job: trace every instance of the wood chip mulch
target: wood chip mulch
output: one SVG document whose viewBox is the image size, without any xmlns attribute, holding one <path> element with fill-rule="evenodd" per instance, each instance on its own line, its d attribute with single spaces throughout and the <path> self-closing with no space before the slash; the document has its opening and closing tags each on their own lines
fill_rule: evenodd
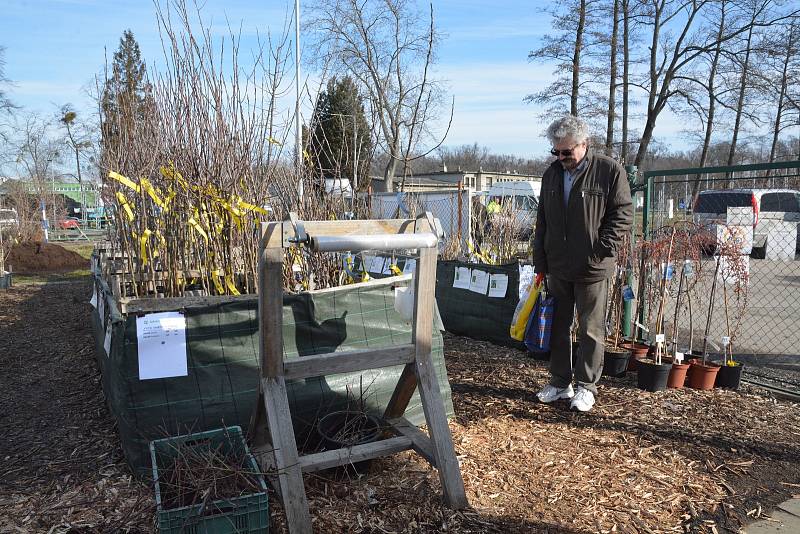
<svg viewBox="0 0 800 534">
<path fill-rule="evenodd" d="M 374 461 L 365 477 L 339 471 L 308 475 L 305 480 L 316 532 L 406 532 L 561 532 L 740 532 L 744 524 L 766 514 L 776 504 L 800 492 L 800 405 L 772 399 L 758 390 L 700 392 L 686 389 L 647 394 L 635 388 L 635 374 L 623 379 L 603 379 L 595 408 L 588 414 L 571 413 L 566 402 L 542 406 L 534 395 L 548 380 L 546 366 L 520 352 L 448 334 L 444 340 L 457 417 L 451 425 L 471 508 L 456 513 L 442 506 L 438 476 L 423 460 L 409 452 Z M 153 491 L 146 484 L 132 479 L 121 453 L 118 436 L 102 395 L 89 322 L 88 282 L 11 288 L 0 292 L 0 358 L 4 390 L 0 402 L 0 532 L 152 532 L 154 527 Z M 279 503 L 272 498 L 273 532 L 286 532 Z"/>
</svg>

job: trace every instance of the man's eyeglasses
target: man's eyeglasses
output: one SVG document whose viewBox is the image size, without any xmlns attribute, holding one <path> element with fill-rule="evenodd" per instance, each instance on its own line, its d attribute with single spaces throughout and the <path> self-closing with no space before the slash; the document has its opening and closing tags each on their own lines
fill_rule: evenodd
<svg viewBox="0 0 800 534">
<path fill-rule="evenodd" d="M 578 144 L 569 149 L 564 150 L 552 149 L 551 148 L 550 153 L 554 156 L 559 157 L 557 156 L 570 157 L 574 154 L 573 153 L 574 149 L 580 144 Z"/>
</svg>

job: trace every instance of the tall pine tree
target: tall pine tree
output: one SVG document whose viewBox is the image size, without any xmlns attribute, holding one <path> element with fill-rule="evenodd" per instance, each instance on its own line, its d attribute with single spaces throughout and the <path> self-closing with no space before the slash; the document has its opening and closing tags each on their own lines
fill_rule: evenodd
<svg viewBox="0 0 800 534">
<path fill-rule="evenodd" d="M 146 80 L 146 69 L 141 57 L 141 52 L 138 44 L 130 30 L 126 30 L 120 40 L 119 48 L 114 55 L 110 76 L 106 79 L 101 102 L 102 114 L 101 139 L 104 152 L 116 153 L 126 137 L 132 134 L 136 122 L 144 119 L 150 95 L 150 86 Z"/>
<path fill-rule="evenodd" d="M 368 173 L 373 152 L 373 147 L 361 97 L 353 80 L 348 76 L 338 79 L 334 78 L 328 82 L 326 90 L 321 93 L 316 104 L 310 137 L 307 141 L 308 151 L 307 164 L 312 175 L 322 179 L 326 178 L 345 179 L 362 191 L 366 188 L 370 179 Z M 319 180 L 320 185 L 325 182 Z"/>
</svg>

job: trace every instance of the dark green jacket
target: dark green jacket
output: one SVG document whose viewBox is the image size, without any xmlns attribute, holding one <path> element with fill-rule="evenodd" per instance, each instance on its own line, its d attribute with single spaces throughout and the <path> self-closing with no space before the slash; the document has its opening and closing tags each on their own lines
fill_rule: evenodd
<svg viewBox="0 0 800 534">
<path fill-rule="evenodd" d="M 566 210 L 564 206 L 563 168 L 559 161 L 553 162 L 543 175 L 534 239 L 534 265 L 537 273 L 546 273 L 564 280 L 576 282 L 592 282 L 606 279 L 614 273 L 615 257 L 625 234 L 629 233 L 632 224 L 633 208 L 628 180 L 624 168 L 612 159 L 601 155 L 594 155 L 591 150 L 586 154 L 587 164 L 581 173 L 574 178 Z"/>
</svg>

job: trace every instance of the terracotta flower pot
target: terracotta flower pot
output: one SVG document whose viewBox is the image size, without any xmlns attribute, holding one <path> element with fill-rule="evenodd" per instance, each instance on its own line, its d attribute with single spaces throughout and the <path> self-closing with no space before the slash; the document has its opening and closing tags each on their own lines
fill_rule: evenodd
<svg viewBox="0 0 800 534">
<path fill-rule="evenodd" d="M 672 365 L 667 383 L 667 387 L 670 388 L 680 389 L 684 387 L 688 370 L 689 370 L 690 364 L 686 363 L 677 363 L 673 362 Z"/>
<path fill-rule="evenodd" d="M 643 343 L 633 342 L 627 342 L 620 345 L 622 348 L 630 351 L 631 355 L 628 362 L 628 371 L 636 371 L 637 369 L 636 365 L 638 360 L 641 360 L 647 357 L 647 353 L 649 349 L 649 346 Z"/>
<path fill-rule="evenodd" d="M 702 390 L 709 390 L 713 389 L 717 375 L 720 369 L 718 365 L 711 363 L 704 365 L 700 362 L 695 362 L 690 365 L 688 372 L 688 385 L 690 388 Z"/>
</svg>

